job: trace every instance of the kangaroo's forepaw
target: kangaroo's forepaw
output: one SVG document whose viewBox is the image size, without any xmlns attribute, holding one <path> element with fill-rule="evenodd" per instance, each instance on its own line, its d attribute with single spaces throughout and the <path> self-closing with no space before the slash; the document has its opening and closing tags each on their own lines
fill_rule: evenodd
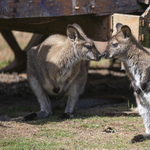
<svg viewBox="0 0 150 150">
<path fill-rule="evenodd" d="M 69 118 L 73 117 L 73 114 L 71 114 L 63 113 L 62 115 L 58 117 L 58 120 L 71 119 Z"/>
<path fill-rule="evenodd" d="M 44 111 L 38 111 L 40 112 L 32 113 L 24 117 L 24 121 L 29 121 L 34 120 L 40 118 L 45 118 L 54 114 L 51 112 L 48 113 Z"/>
<path fill-rule="evenodd" d="M 56 87 L 58 88 L 53 88 L 53 92 L 57 94 L 60 90 L 60 87 Z"/>
</svg>

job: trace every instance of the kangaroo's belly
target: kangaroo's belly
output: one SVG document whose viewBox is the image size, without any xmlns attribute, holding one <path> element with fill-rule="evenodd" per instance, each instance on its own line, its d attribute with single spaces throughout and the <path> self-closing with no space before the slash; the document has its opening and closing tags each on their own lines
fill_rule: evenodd
<svg viewBox="0 0 150 150">
<path fill-rule="evenodd" d="M 56 79 L 57 83 L 60 88 L 60 90 L 61 90 L 67 79 L 68 80 L 70 78 L 72 73 L 71 70 L 67 70 L 69 71 L 63 72 L 61 70 L 60 74 L 58 74 Z M 44 77 L 44 80 L 43 87 L 48 93 L 52 95 L 56 95 L 53 91 L 53 86 L 51 82 L 50 78 Z"/>
<path fill-rule="evenodd" d="M 72 69 L 67 69 L 69 70 L 64 69 L 66 70 L 61 70 L 57 75 L 57 80 L 58 84 L 62 84 L 63 83 L 67 80 L 72 76 Z"/>
</svg>

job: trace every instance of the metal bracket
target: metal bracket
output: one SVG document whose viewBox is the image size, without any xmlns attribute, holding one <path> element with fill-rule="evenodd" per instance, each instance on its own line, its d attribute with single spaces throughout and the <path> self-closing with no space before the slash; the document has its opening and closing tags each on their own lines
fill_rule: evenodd
<svg viewBox="0 0 150 150">
<path fill-rule="evenodd" d="M 140 20 L 139 33 L 139 40 L 143 46 L 144 45 L 146 47 L 150 47 L 150 6 L 149 6 L 144 13 L 140 16 Z"/>
</svg>

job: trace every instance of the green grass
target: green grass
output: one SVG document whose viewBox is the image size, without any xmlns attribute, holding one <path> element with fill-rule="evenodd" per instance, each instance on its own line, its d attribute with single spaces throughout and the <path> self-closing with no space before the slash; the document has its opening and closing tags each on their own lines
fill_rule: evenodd
<svg viewBox="0 0 150 150">
<path fill-rule="evenodd" d="M 107 117 L 100 117 L 96 116 L 76 118 L 68 120 L 62 121 L 57 121 L 57 116 L 53 117 L 44 119 L 38 119 L 37 121 L 21 123 L 23 122 L 13 122 L 14 126 L 18 126 L 20 127 L 30 125 L 30 127 L 26 132 L 32 131 L 31 127 L 39 129 L 31 136 L 27 136 L 27 134 L 23 135 L 17 133 L 11 133 L 6 136 L 5 137 L 1 136 L 0 143 L 0 149 L 5 150 L 24 150 L 28 149 L 41 150 L 64 150 L 80 150 L 87 149 L 85 150 L 98 149 L 123 150 L 130 149 L 132 150 L 137 149 L 144 150 L 149 149 L 150 145 L 149 141 L 145 141 L 140 143 L 132 144 L 130 143 L 130 139 L 138 132 L 138 128 L 135 128 L 135 130 L 129 130 L 134 126 L 131 124 L 142 124 L 141 118 L 139 116 L 135 117 L 111 117 L 113 118 Z M 103 132 L 105 126 L 109 126 L 113 128 L 115 132 L 113 133 L 107 133 Z M 7 127 L 6 127 L 2 129 L 7 131 Z M 11 122 L 7 122 L 6 126 Z M 33 124 L 38 123 L 35 125 Z M 2 128 L 0 132 L 1 133 Z"/>
<path fill-rule="evenodd" d="M 30 150 L 32 149 L 45 150 L 43 149 L 47 150 L 52 147 L 58 146 L 58 143 L 54 142 L 48 142 L 42 141 L 39 139 L 40 140 L 35 140 L 32 138 L 17 138 L 15 139 L 12 138 L 8 139 L 2 139 L 0 142 L 0 146 L 2 150 Z"/>
<path fill-rule="evenodd" d="M 11 61 L 3 61 L 1 62 L 0 63 L 0 69 L 4 67 L 5 67 L 10 64 Z"/>
</svg>

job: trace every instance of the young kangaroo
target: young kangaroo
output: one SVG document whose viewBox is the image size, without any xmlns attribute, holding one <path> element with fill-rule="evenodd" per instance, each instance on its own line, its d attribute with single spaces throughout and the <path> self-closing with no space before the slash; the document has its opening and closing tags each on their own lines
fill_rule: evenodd
<svg viewBox="0 0 150 150">
<path fill-rule="evenodd" d="M 33 113 L 23 118 L 26 120 L 31 120 L 46 117 L 52 115 L 52 111 L 51 104 L 49 99 L 49 95 L 55 95 L 59 99 L 63 98 L 66 92 L 68 92 L 68 98 L 67 105 L 63 114 L 58 119 L 63 119 L 73 117 L 73 113 L 75 105 L 80 95 L 83 91 L 85 86 L 86 81 L 88 72 L 89 60 L 93 60 L 98 61 L 100 60 L 101 56 L 99 52 L 95 46 L 94 42 L 86 36 L 80 26 L 76 24 L 68 25 L 67 30 L 67 36 L 59 35 L 60 34 L 53 35 L 47 38 L 43 43 L 36 47 L 34 47 L 28 51 L 27 56 L 28 56 L 27 69 L 28 80 L 29 80 L 31 87 L 35 94 L 40 104 L 41 109 L 39 112 Z"/>
<path fill-rule="evenodd" d="M 123 25 L 119 23 L 116 25 L 117 31 L 117 33 L 112 37 L 108 43 L 106 50 L 103 53 L 104 58 L 108 59 L 109 58 L 118 58 L 123 62 L 128 76 L 130 80 L 134 90 L 134 94 L 136 99 L 139 111 L 139 113 L 141 116 L 143 120 L 145 127 L 146 134 L 141 134 L 134 137 L 131 141 L 132 142 L 137 142 L 142 141 L 146 139 L 150 139 L 150 50 L 149 50 L 145 48 L 140 44 L 137 41 L 134 37 L 131 32 L 131 30 L 127 25 Z"/>
</svg>

